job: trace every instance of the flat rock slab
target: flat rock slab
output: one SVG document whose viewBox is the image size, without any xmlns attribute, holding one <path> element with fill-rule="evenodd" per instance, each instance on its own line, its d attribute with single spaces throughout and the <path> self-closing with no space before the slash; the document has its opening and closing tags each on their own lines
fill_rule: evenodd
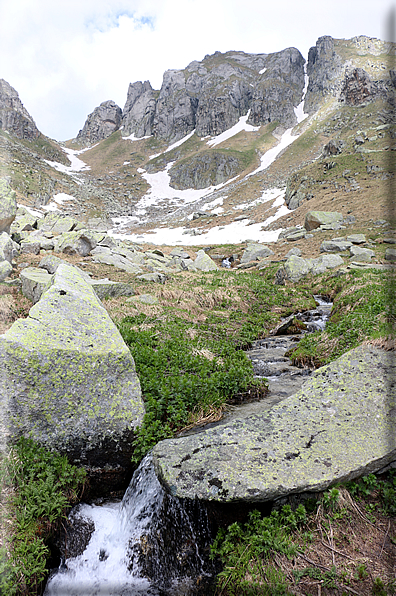
<svg viewBox="0 0 396 596">
<path fill-rule="evenodd" d="M 141 424 L 144 412 L 140 386 L 131 353 L 91 286 L 78 269 L 62 263 L 54 274 L 51 286 L 31 309 L 28 318 L 17 320 L 6 333 L 0 336 L 0 441 L 2 450 L 20 435 L 29 436 L 45 447 L 66 454 L 70 460 L 81 465 L 111 470 L 116 474 L 129 467 L 135 426 Z"/>
<path fill-rule="evenodd" d="M 361 346 L 345 354 L 336 361 L 317 370 L 296 394 L 282 401 L 264 413 L 249 416 L 182 438 L 162 441 L 153 449 L 153 459 L 158 476 L 169 492 L 182 498 L 209 500 L 224 502 L 263 502 L 295 493 L 324 490 L 335 483 L 352 479 L 378 470 L 396 459 L 396 449 L 394 431 L 396 420 L 396 392 L 390 383 L 396 372 L 395 354 L 370 346 Z"/>
</svg>

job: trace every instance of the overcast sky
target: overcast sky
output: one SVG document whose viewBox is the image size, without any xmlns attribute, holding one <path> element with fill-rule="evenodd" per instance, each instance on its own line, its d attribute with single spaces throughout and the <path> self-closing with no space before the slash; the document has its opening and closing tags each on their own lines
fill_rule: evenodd
<svg viewBox="0 0 396 596">
<path fill-rule="evenodd" d="M 160 88 L 164 70 L 183 67 L 193 60 L 200 60 L 216 51 L 239 50 L 254 53 L 270 53 L 292 46 L 297 47 L 306 58 L 309 49 L 321 35 L 330 35 L 336 38 L 349 38 L 361 34 L 384 39 L 388 36 L 387 17 L 395 4 L 390 0 L 281 0 L 101 0 L 0 0 L 0 77 L 9 82 L 18 92 L 23 103 L 43 133 L 58 140 L 73 138 L 83 126 L 87 115 L 104 100 L 112 99 L 123 108 L 129 83 L 139 80 L 149 80 L 154 88 Z"/>
</svg>

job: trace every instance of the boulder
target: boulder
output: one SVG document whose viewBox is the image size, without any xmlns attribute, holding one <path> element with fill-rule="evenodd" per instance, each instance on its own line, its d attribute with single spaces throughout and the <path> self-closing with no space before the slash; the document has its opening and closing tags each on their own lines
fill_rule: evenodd
<svg viewBox="0 0 396 596">
<path fill-rule="evenodd" d="M 11 264 L 6 260 L 2 260 L 4 261 L 0 261 L 0 281 L 4 280 L 9 276 L 13 269 Z"/>
<path fill-rule="evenodd" d="M 62 252 L 71 255 L 75 255 L 86 256 L 90 254 L 91 250 L 95 248 L 97 243 L 91 232 L 88 230 L 81 230 L 77 231 L 72 231 L 64 233 L 57 237 L 54 248 L 54 252 Z"/>
<path fill-rule="evenodd" d="M 394 430 L 396 421 L 395 390 L 388 381 L 396 375 L 396 362 L 387 352 L 372 346 L 360 346 L 343 355 L 337 360 L 315 371 L 298 392 L 274 406 L 270 410 L 233 420 L 182 438 L 165 440 L 157 444 L 153 451 L 154 466 L 161 482 L 170 493 L 180 498 L 198 499 L 229 503 L 243 502 L 252 503 L 263 502 L 306 491 L 322 491 L 337 483 L 352 480 L 363 475 L 378 471 L 396 460 L 396 446 L 394 440 Z"/>
<path fill-rule="evenodd" d="M 16 215 L 17 209 L 16 194 L 5 179 L 0 178 L 0 232 L 10 232 L 10 227 L 14 220 Z"/>
<path fill-rule="evenodd" d="M 136 276 L 138 280 L 139 279 L 145 281 L 164 284 L 166 280 L 166 275 L 162 273 L 156 272 L 152 272 L 154 273 L 149 273 Z"/>
<path fill-rule="evenodd" d="M 387 248 L 385 252 L 385 259 L 389 261 L 396 261 L 396 249 L 388 248 Z"/>
<path fill-rule="evenodd" d="M 287 235 L 286 238 L 287 241 L 291 242 L 299 240 L 305 238 L 306 234 L 306 230 L 298 230 Z"/>
<path fill-rule="evenodd" d="M 104 252 L 101 248 L 99 254 L 96 247 L 94 255 L 93 261 L 97 263 L 102 263 L 115 266 L 117 268 L 125 271 L 129 273 L 134 274 L 142 273 L 142 269 L 137 263 L 133 262 L 129 259 L 124 256 L 119 254 L 113 253 L 109 250 Z"/>
<path fill-rule="evenodd" d="M 292 247 L 294 248 L 290 249 L 286 255 L 286 258 L 288 258 L 292 256 L 297 256 L 301 257 L 302 251 L 297 247 Z"/>
<path fill-rule="evenodd" d="M 351 242 L 344 239 L 334 239 L 328 240 L 323 241 L 320 247 L 320 252 L 332 253 L 337 252 L 342 252 L 348 250 L 352 246 Z"/>
<path fill-rule="evenodd" d="M 37 228 L 38 217 L 31 214 L 25 210 L 18 208 L 16 217 L 12 224 L 11 223 L 10 233 L 15 234 L 26 231 L 31 231 Z"/>
<path fill-rule="evenodd" d="M 345 239 L 353 244 L 362 244 L 366 242 L 366 238 L 364 234 L 352 234 L 350 235 Z"/>
<path fill-rule="evenodd" d="M 243 253 L 241 260 L 241 264 L 249 263 L 253 261 L 258 261 L 271 255 L 275 253 L 267 246 L 255 243 L 250 243 L 247 247 Z"/>
<path fill-rule="evenodd" d="M 40 254 L 40 249 L 41 247 L 39 239 L 32 237 L 29 236 L 21 241 L 20 245 L 21 247 L 21 253 L 26 254 L 32 254 L 36 255 Z"/>
<path fill-rule="evenodd" d="M 205 271 L 206 272 L 219 269 L 214 261 L 206 254 L 204 250 L 198 250 L 197 256 L 194 262 L 195 268 L 201 271 Z"/>
<path fill-rule="evenodd" d="M 301 279 L 311 271 L 311 263 L 307 260 L 301 257 L 293 255 L 288 258 L 284 266 L 286 272 L 286 276 L 289 281 L 296 282 Z"/>
<path fill-rule="evenodd" d="M 336 212 L 311 211 L 306 214 L 304 226 L 307 231 L 310 231 L 317 228 L 323 225 L 331 225 L 336 223 L 340 223 L 343 219 L 342 213 Z"/>
<path fill-rule="evenodd" d="M 92 286 L 99 299 L 102 300 L 112 298 L 116 298 L 122 296 L 133 296 L 135 292 L 133 286 L 128 283 L 118 282 L 112 281 L 108 279 L 102 279 L 98 280 L 89 280 L 89 282 Z"/>
<path fill-rule="evenodd" d="M 45 269 L 34 267 L 25 267 L 20 274 L 20 278 L 22 283 L 22 292 L 24 296 L 33 302 L 33 304 L 37 303 L 40 299 L 42 295 L 52 284 L 53 278 Z"/>
<path fill-rule="evenodd" d="M 53 274 L 57 270 L 58 266 L 62 264 L 66 264 L 65 261 L 54 255 L 47 255 L 41 260 L 39 264 L 39 268 L 45 269 L 48 273 Z"/>
<path fill-rule="evenodd" d="M 72 231 L 76 226 L 78 222 L 73 218 L 71 216 L 67 216 L 57 212 L 48 212 L 45 216 L 37 221 L 37 228 L 43 232 L 50 232 L 55 235 L 62 234 L 66 232 Z"/>
<path fill-rule="evenodd" d="M 144 411 L 140 387 L 131 353 L 94 291 L 77 268 L 62 263 L 57 269 L 51 286 L 31 309 L 28 318 L 18 320 L 0 339 L 0 377 L 1 425 L 0 440 L 2 449 L 22 435 L 28 436 L 47 448 L 67 455 L 70 461 L 87 467 L 88 471 L 105 482 L 106 478 L 111 480 L 113 491 L 131 472 L 132 446 L 135 426 L 141 424 Z"/>
<path fill-rule="evenodd" d="M 362 262 L 371 262 L 372 257 L 375 257 L 375 253 L 373 250 L 352 245 L 349 250 L 351 258 L 355 261 Z"/>
<path fill-rule="evenodd" d="M 13 259 L 19 253 L 19 248 L 18 244 L 13 241 L 6 231 L 5 232 L 0 233 L 0 261 L 6 260 L 11 264 Z"/>
</svg>

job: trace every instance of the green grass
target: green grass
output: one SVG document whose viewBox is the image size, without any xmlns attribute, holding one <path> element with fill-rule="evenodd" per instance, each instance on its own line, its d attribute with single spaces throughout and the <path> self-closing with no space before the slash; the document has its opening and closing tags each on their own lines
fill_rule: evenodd
<svg viewBox="0 0 396 596">
<path fill-rule="evenodd" d="M 6 519 L 2 519 L 4 529 L 8 524 L 13 534 L 7 538 L 7 544 L 0 549 L 0 593 L 9 596 L 35 596 L 41 593 L 43 582 L 48 574 L 47 563 L 50 553 L 48 542 L 56 530 L 72 504 L 76 503 L 85 480 L 85 471 L 69 464 L 66 457 L 51 453 L 36 445 L 33 441 L 21 438 L 14 447 L 8 457 L 3 459 L 1 470 L 3 491 L 7 492 L 6 500 L 7 510 Z"/>
<path fill-rule="evenodd" d="M 395 314 L 393 307 L 394 283 L 391 274 L 371 269 L 370 271 L 354 271 L 340 278 L 326 279 L 321 287 L 322 293 L 334 295 L 332 314 L 324 332 L 317 332 L 303 337 L 296 348 L 289 355 L 295 363 L 319 366 L 330 362 L 363 342 L 387 337 L 394 333 Z"/>
</svg>

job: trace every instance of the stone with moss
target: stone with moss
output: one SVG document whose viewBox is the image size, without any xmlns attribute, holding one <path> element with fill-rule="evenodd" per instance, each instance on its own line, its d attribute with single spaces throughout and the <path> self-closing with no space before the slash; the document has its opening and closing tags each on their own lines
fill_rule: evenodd
<svg viewBox="0 0 396 596">
<path fill-rule="evenodd" d="M 15 218 L 17 210 L 16 193 L 11 188 L 9 184 L 6 179 L 0 177 L 0 232 L 10 232 L 10 227 Z"/>
<path fill-rule="evenodd" d="M 4 281 L 11 273 L 13 269 L 11 264 L 6 260 L 2 260 L 4 261 L 0 261 L 0 281 Z"/>
<path fill-rule="evenodd" d="M 19 319 L 0 339 L 0 406 L 1 446 L 3 450 L 21 435 L 28 436 L 47 448 L 67 455 L 70 461 L 87 467 L 91 473 L 112 479 L 114 489 L 131 473 L 132 445 L 136 426 L 141 424 L 144 413 L 140 385 L 130 351 L 92 288 L 77 268 L 62 263 L 54 274 L 52 285 L 32 308 L 27 319 Z"/>
<path fill-rule="evenodd" d="M 304 226 L 307 231 L 311 231 L 324 225 L 332 226 L 334 224 L 340 223 L 343 221 L 343 217 L 341 213 L 337 212 L 311 211 L 306 214 Z"/>
<path fill-rule="evenodd" d="M 206 254 L 204 250 L 198 250 L 197 256 L 194 262 L 195 269 L 206 272 L 219 269 L 215 262 L 211 259 L 209 255 Z"/>
<path fill-rule="evenodd" d="M 37 303 L 40 299 L 42 295 L 52 284 L 53 278 L 45 269 L 34 267 L 26 267 L 20 272 L 20 277 L 22 284 L 22 292 L 24 296 L 33 302 L 33 304 Z"/>
<path fill-rule="evenodd" d="M 390 353 L 374 346 L 361 346 L 348 352 L 332 363 L 317 370 L 297 393 L 262 413 L 240 418 L 181 438 L 162 441 L 153 450 L 154 465 L 159 478 L 168 491 L 181 498 L 226 502 L 265 502 L 288 495 L 309 491 L 323 491 L 335 483 L 348 481 L 363 475 L 378 471 L 396 460 L 396 446 L 394 432 L 396 420 L 396 393 L 389 381 L 396 375 L 396 361 Z"/>
</svg>

